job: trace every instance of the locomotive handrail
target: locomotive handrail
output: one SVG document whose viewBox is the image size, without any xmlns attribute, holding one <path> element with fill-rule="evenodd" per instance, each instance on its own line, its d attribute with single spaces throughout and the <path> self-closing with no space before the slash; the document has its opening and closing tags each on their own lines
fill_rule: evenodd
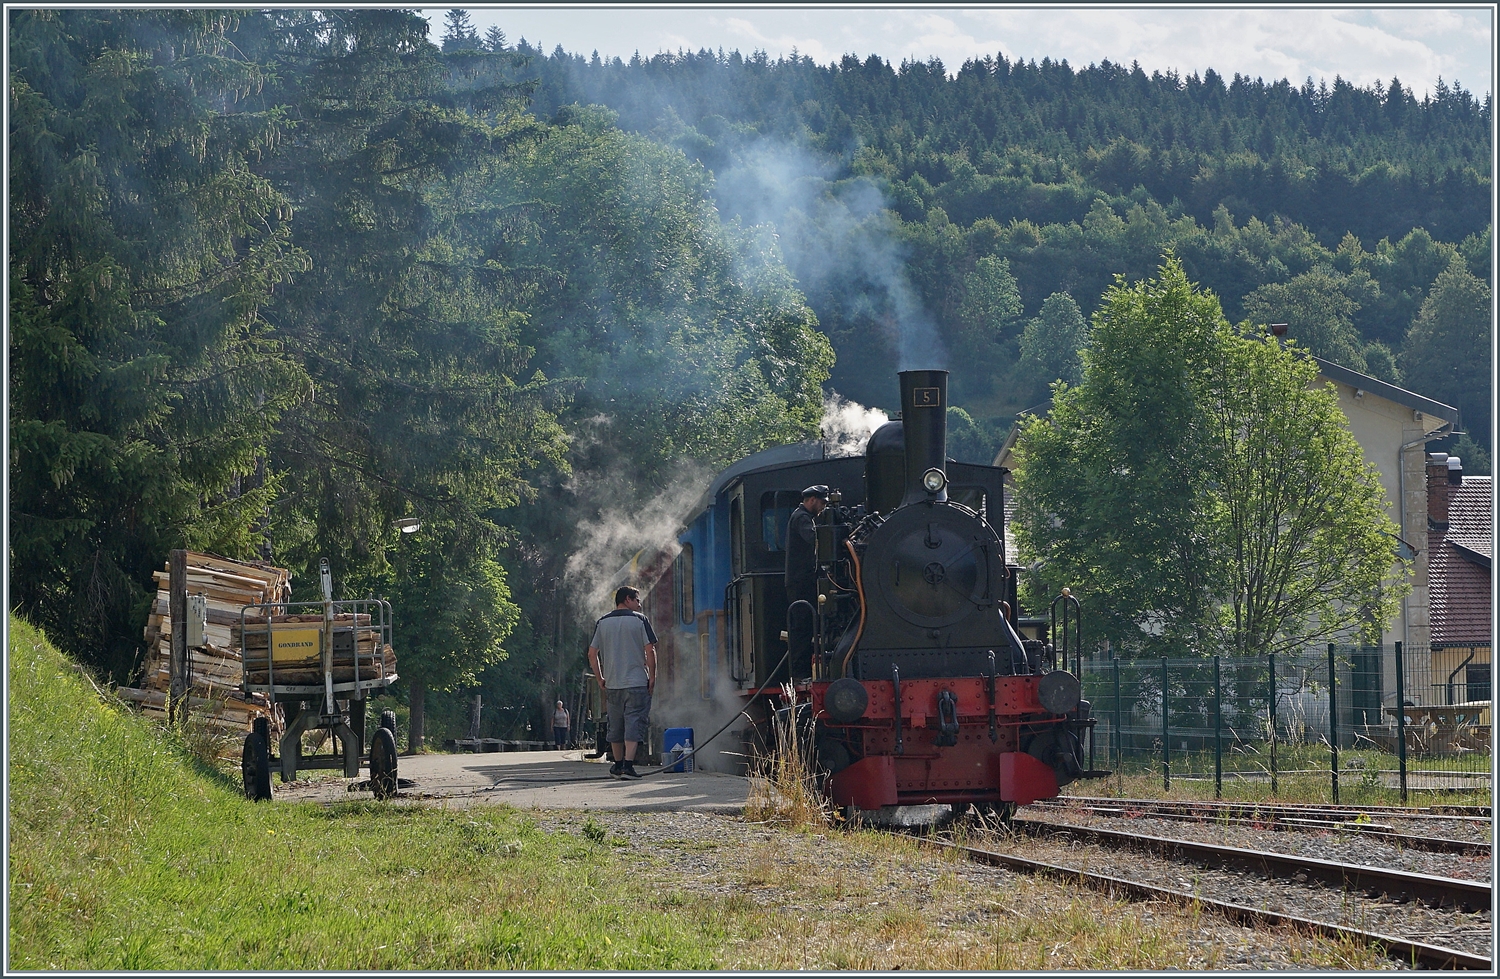
<svg viewBox="0 0 1500 979">
<path fill-rule="evenodd" d="M 790 637 L 791 633 L 792 613 L 798 606 L 804 606 L 808 610 L 808 614 L 812 616 L 815 629 L 814 638 L 818 637 L 817 631 L 820 627 L 819 618 L 812 604 L 803 598 L 788 604 L 785 616 L 787 642 L 787 652 L 789 680 L 793 680 L 790 660 L 791 644 Z M 812 659 L 808 668 L 811 669 Z M 772 678 L 768 675 L 767 682 Z"/>
<path fill-rule="evenodd" d="M 724 604 L 727 619 L 725 631 L 731 677 L 736 683 L 744 682 L 738 671 L 738 635 L 739 631 L 738 610 L 738 587 L 740 578 L 736 577 L 726 584 L 724 591 Z"/>
<path fill-rule="evenodd" d="M 1075 661 L 1081 662 L 1081 638 L 1082 634 L 1081 605 L 1070 589 L 1065 587 L 1049 606 L 1049 638 L 1062 655 L 1062 669 L 1067 670 L 1070 645 L 1075 655 Z M 1060 618 L 1062 623 L 1061 644 L 1056 643 L 1058 639 L 1057 628 L 1059 617 L 1057 606 L 1060 602 L 1063 606 Z M 1070 632 L 1070 618 L 1073 626 Z"/>
<path fill-rule="evenodd" d="M 850 553 L 854 568 L 856 588 L 860 607 L 860 618 L 854 639 L 842 662 L 841 669 L 841 677 L 848 677 L 848 668 L 850 660 L 857 648 L 862 637 L 866 619 L 866 601 L 862 581 L 862 570 L 860 560 L 851 540 L 846 539 L 845 544 Z"/>
</svg>

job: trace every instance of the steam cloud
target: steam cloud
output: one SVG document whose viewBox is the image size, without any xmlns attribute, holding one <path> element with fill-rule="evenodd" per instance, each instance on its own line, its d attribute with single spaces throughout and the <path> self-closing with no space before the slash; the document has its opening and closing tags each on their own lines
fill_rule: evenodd
<svg viewBox="0 0 1500 979">
<path fill-rule="evenodd" d="M 641 581 L 627 580 L 628 564 L 639 552 L 643 563 L 660 554 L 663 562 L 674 558 L 679 549 L 677 536 L 693 505 L 710 485 L 714 473 L 685 462 L 667 487 L 639 504 L 634 485 L 625 477 L 615 474 L 576 475 L 570 488 L 579 498 L 619 501 L 580 525 L 577 545 L 565 564 L 564 583 L 577 606 L 601 616 L 613 608 L 613 590 L 621 584 L 641 585 Z"/>
<path fill-rule="evenodd" d="M 782 251 L 805 293 L 820 300 L 813 305 L 837 305 L 850 321 L 866 320 L 881 328 L 897 354 L 898 369 L 947 368 L 948 355 L 939 333 L 906 275 L 903 246 L 897 239 L 885 197 L 875 182 L 865 176 L 836 180 L 833 166 L 791 142 L 764 138 L 738 150 L 736 165 L 717 174 L 714 194 L 722 211 L 739 216 L 748 225 L 772 224 L 779 233 Z"/>
<path fill-rule="evenodd" d="M 826 397 L 823 405 L 824 413 L 820 426 L 827 458 L 837 458 L 861 455 L 870 436 L 880 427 L 890 421 L 884 411 L 867 407 L 833 393 Z"/>
<path fill-rule="evenodd" d="M 577 475 L 571 488 L 581 498 L 619 500 L 579 526 L 578 545 L 566 562 L 564 581 L 576 607 L 586 609 L 585 618 L 603 614 L 613 607 L 613 590 L 621 584 L 633 584 L 648 592 L 656 580 L 641 575 L 655 558 L 658 572 L 681 551 L 677 537 L 696 504 L 711 483 L 714 473 L 700 467 L 683 466 L 668 487 L 638 504 L 634 484 L 626 477 L 613 473 Z M 678 623 L 657 621 L 652 623 L 663 642 L 659 663 L 665 669 L 667 655 L 675 653 L 678 660 L 671 668 L 674 683 L 658 683 L 651 719 L 655 728 L 690 727 L 700 744 L 743 709 L 743 697 L 716 648 L 710 658 L 708 683 L 699 675 L 700 659 L 692 637 L 674 639 L 668 635 Z M 737 733 L 747 722 L 735 725 L 693 757 L 695 767 L 708 771 L 733 772 L 742 770 L 742 743 Z M 639 554 L 639 562 L 634 575 L 629 562 Z"/>
</svg>

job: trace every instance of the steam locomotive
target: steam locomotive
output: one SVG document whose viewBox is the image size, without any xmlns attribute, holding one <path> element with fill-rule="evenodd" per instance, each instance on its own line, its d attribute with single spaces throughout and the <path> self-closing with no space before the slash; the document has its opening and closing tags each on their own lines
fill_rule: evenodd
<svg viewBox="0 0 1500 979">
<path fill-rule="evenodd" d="M 1016 568 L 1005 559 L 1002 470 L 946 459 L 947 371 L 901 372 L 901 416 L 872 434 L 863 457 L 827 458 L 821 442 L 779 447 L 744 459 L 719 474 L 679 536 L 680 550 L 670 565 L 655 568 L 644 608 L 660 634 L 655 715 L 663 727 L 713 715 L 710 705 L 739 697 L 743 715 L 753 721 L 723 756 L 743 757 L 767 746 L 776 709 L 796 711 L 828 796 L 847 811 L 936 804 L 988 806 L 1001 811 L 1059 794 L 1061 785 L 1105 773 L 1088 770 L 1084 745 L 1094 723 L 1076 677 L 1059 665 L 1081 630 L 1077 600 L 1065 594 L 1052 603 L 1049 631 L 1032 618 L 1032 639 L 1018 631 Z M 832 486 L 828 505 L 815 520 L 819 574 L 816 607 L 803 600 L 789 605 L 783 581 L 787 524 L 805 485 Z M 813 655 L 808 676 L 793 675 L 786 640 L 795 615 L 813 619 Z M 783 684 L 792 686 L 795 704 L 780 703 Z"/>
</svg>

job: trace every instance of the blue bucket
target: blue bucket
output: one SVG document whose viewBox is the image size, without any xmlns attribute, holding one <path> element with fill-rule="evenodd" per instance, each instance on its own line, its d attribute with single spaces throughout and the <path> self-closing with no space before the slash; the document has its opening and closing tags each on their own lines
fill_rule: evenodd
<svg viewBox="0 0 1500 979">
<path fill-rule="evenodd" d="M 667 766 L 666 771 L 682 773 L 694 771 L 694 757 L 682 757 L 693 751 L 693 728 L 671 728 L 665 730 L 663 738 L 663 763 Z"/>
</svg>

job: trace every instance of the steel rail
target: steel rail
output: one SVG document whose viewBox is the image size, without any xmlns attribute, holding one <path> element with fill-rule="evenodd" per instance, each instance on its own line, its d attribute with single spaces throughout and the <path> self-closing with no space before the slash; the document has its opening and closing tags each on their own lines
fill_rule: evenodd
<svg viewBox="0 0 1500 979">
<path fill-rule="evenodd" d="M 1295 814 L 1315 813 L 1327 818 L 1346 813 L 1353 819 L 1361 814 L 1413 819 L 1462 819 L 1488 821 L 1492 818 L 1490 806 L 1438 806 L 1418 807 L 1333 805 L 1270 802 L 1253 802 L 1120 798 L 1081 796 L 1059 796 L 1045 801 L 1049 804 L 1079 803 L 1142 807 L 1151 806 L 1214 811 L 1270 812 L 1285 812 Z"/>
<path fill-rule="evenodd" d="M 1436 907 L 1451 906 L 1472 910 L 1490 909 L 1492 889 L 1488 882 L 1472 881 L 1215 844 L 1056 823 L 1019 816 L 1010 821 L 1014 828 L 1030 833 L 1060 835 L 1082 842 L 1152 851 L 1171 858 L 1260 873 L 1272 879 L 1319 880 L 1352 892 L 1384 894 L 1394 899 L 1411 898 Z"/>
<path fill-rule="evenodd" d="M 1016 871 L 1076 882 L 1112 895 L 1138 900 L 1165 899 L 1198 904 L 1236 923 L 1254 926 L 1279 925 L 1338 939 L 1351 940 L 1377 948 L 1392 959 L 1410 964 L 1442 969 L 1469 969 L 1487 972 L 1492 970 L 1492 959 L 1463 951 L 1306 918 L 1282 912 L 1269 911 L 1203 897 L 1190 893 L 1063 866 L 926 837 L 915 837 L 920 843 L 937 848 L 956 851 L 972 860 Z"/>
<path fill-rule="evenodd" d="M 1354 823 L 1351 819 L 1336 820 L 1271 815 L 1264 819 L 1228 816 L 1213 813 L 1185 812 L 1163 809 L 1092 805 L 1088 806 L 1050 807 L 1064 811 L 1082 811 L 1113 818 L 1133 816 L 1231 826 L 1246 826 L 1277 832 L 1323 830 L 1368 837 L 1417 850 L 1487 856 L 1491 854 L 1492 848 L 1488 841 L 1471 841 L 1440 837 L 1426 837 L 1400 833 L 1390 826 Z"/>
</svg>

